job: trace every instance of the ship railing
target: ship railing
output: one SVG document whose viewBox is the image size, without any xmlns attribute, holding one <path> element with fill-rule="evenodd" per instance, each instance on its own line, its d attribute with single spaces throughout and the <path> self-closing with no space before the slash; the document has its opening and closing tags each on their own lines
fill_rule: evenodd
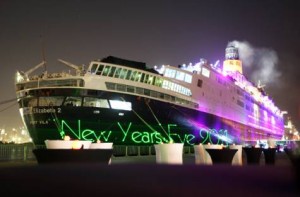
<svg viewBox="0 0 300 197">
<path fill-rule="evenodd" d="M 43 79 L 49 79 L 62 78 L 74 76 L 84 76 L 85 72 L 83 71 L 75 73 L 60 72 L 58 73 L 46 73 L 46 74 L 44 73 L 40 75 L 34 75 L 30 77 L 29 76 L 29 81 L 33 81 Z"/>
<path fill-rule="evenodd" d="M 35 161 L 36 159 L 32 151 L 35 149 L 38 149 L 47 148 L 43 145 L 41 145 L 37 146 L 31 143 L 28 143 L 24 144 L 0 144 L 0 162 L 11 161 Z M 114 145 L 113 148 L 113 156 L 116 157 L 137 156 L 148 156 L 155 155 L 155 150 L 153 145 L 142 146 L 118 145 Z M 194 150 L 193 146 L 185 146 L 183 152 L 183 154 L 194 154 Z"/>
</svg>

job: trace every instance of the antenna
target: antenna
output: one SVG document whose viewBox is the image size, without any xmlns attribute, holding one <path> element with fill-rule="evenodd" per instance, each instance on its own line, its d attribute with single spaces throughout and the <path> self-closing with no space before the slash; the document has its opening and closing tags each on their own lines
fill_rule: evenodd
<svg viewBox="0 0 300 197">
<path fill-rule="evenodd" d="M 47 69 L 45 57 L 45 47 L 44 40 L 42 35 L 40 35 L 42 48 L 42 57 L 43 61 L 44 65 L 43 63 L 44 69 L 45 72 Z"/>
</svg>

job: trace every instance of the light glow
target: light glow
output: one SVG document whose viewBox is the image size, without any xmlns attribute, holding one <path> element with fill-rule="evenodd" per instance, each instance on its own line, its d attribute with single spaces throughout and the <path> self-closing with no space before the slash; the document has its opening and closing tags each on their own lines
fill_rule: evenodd
<svg viewBox="0 0 300 197">
<path fill-rule="evenodd" d="M 132 106 L 131 102 L 122 101 L 116 100 L 109 100 L 109 102 L 111 106 L 112 109 L 116 109 L 123 110 L 131 111 L 132 110 Z"/>
</svg>

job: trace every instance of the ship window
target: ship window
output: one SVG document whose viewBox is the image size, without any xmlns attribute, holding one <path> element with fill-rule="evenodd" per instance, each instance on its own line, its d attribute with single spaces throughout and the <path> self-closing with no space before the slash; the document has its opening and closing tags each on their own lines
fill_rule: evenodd
<svg viewBox="0 0 300 197">
<path fill-rule="evenodd" d="M 178 80 L 179 80 L 183 81 L 184 79 L 185 73 L 180 71 L 177 71 L 176 73 L 176 77 L 174 77 Z"/>
<path fill-rule="evenodd" d="M 65 106 L 81 106 L 81 97 L 67 97 L 64 103 Z"/>
<path fill-rule="evenodd" d="M 191 83 L 192 81 L 192 75 L 188 74 L 185 74 L 185 76 L 184 81 L 188 83 Z"/>
<path fill-rule="evenodd" d="M 197 87 L 198 85 L 198 87 L 202 87 L 202 85 L 203 81 L 200 79 L 198 79 Z"/>
<path fill-rule="evenodd" d="M 120 75 L 120 79 L 124 79 L 126 75 L 127 71 L 127 69 L 122 69 Z"/>
<path fill-rule="evenodd" d="M 151 91 L 150 94 L 151 97 L 158 97 L 158 92 L 154 91 Z"/>
<path fill-rule="evenodd" d="M 164 95 L 165 99 L 166 100 L 170 100 L 170 95 L 166 94 Z"/>
<path fill-rule="evenodd" d="M 143 82 L 146 83 L 147 83 L 149 76 L 147 73 L 145 76 L 145 78 Z"/>
<path fill-rule="evenodd" d="M 166 68 L 165 75 L 165 77 L 174 78 L 175 78 L 176 70 L 170 69 L 171 68 Z"/>
<path fill-rule="evenodd" d="M 136 93 L 139 94 L 143 95 L 144 93 L 144 89 L 142 88 L 136 87 Z"/>
<path fill-rule="evenodd" d="M 36 107 L 37 105 L 37 98 L 31 98 L 29 99 L 24 99 L 23 104 L 24 107 Z"/>
<path fill-rule="evenodd" d="M 238 100 L 237 99 L 237 104 L 242 107 L 244 107 L 244 103 L 242 101 Z"/>
<path fill-rule="evenodd" d="M 117 68 L 115 72 L 115 73 L 114 77 L 117 78 L 119 78 L 122 68 Z"/>
<path fill-rule="evenodd" d="M 117 84 L 117 90 L 120 91 L 126 91 L 126 85 L 121 84 Z"/>
<path fill-rule="evenodd" d="M 141 78 L 142 74 L 141 72 L 138 72 L 135 78 L 135 81 L 139 82 Z"/>
<path fill-rule="evenodd" d="M 131 111 L 132 107 L 132 106 L 131 102 L 128 102 L 116 100 L 109 100 L 109 104 L 110 103 L 112 109 L 117 109 Z"/>
<path fill-rule="evenodd" d="M 167 88 L 173 91 L 174 91 L 174 83 L 173 82 L 169 82 L 168 85 L 169 87 Z"/>
<path fill-rule="evenodd" d="M 128 70 L 126 77 L 127 80 L 129 80 L 132 72 L 131 70 Z"/>
<path fill-rule="evenodd" d="M 210 74 L 210 72 L 207 68 L 203 67 L 202 70 L 202 75 L 208 78 L 209 78 Z"/>
<path fill-rule="evenodd" d="M 110 71 L 108 76 L 111 77 L 113 76 L 116 69 L 116 67 L 111 67 Z"/>
<path fill-rule="evenodd" d="M 162 88 L 167 89 L 169 89 L 169 84 L 168 86 L 169 82 L 167 80 L 163 80 Z"/>
<path fill-rule="evenodd" d="M 157 77 L 153 76 L 152 85 L 156 84 L 155 83 L 156 78 Z"/>
<path fill-rule="evenodd" d="M 242 96 L 243 94 L 238 88 L 237 90 L 236 88 L 237 94 Z"/>
<path fill-rule="evenodd" d="M 164 94 L 159 92 L 159 98 L 164 99 Z"/>
<path fill-rule="evenodd" d="M 145 73 L 142 73 L 142 75 L 140 81 L 141 82 L 143 82 L 145 77 Z"/>
<path fill-rule="evenodd" d="M 147 84 L 152 84 L 153 78 L 153 76 L 151 74 L 148 79 Z"/>
<path fill-rule="evenodd" d="M 144 95 L 150 96 L 150 90 L 146 89 L 144 89 Z"/>
<path fill-rule="evenodd" d="M 113 83 L 106 83 L 107 89 L 111 90 L 115 90 L 115 85 L 117 84 Z"/>
<path fill-rule="evenodd" d="M 109 108 L 109 105 L 107 100 L 106 99 L 102 99 L 91 97 L 85 97 L 84 100 L 83 106 L 88 107 L 96 107 L 105 108 Z"/>
<path fill-rule="evenodd" d="M 135 81 L 136 75 L 137 75 L 137 71 L 133 71 L 133 72 L 130 79 L 131 81 Z"/>
<path fill-rule="evenodd" d="M 61 106 L 63 102 L 64 97 L 39 97 L 39 106 Z"/>
<path fill-rule="evenodd" d="M 110 68 L 110 66 L 106 66 L 103 71 L 103 76 L 107 76 L 109 72 Z"/>
<path fill-rule="evenodd" d="M 131 92 L 134 93 L 135 91 L 133 90 L 135 90 L 133 86 L 127 86 L 127 92 Z"/>
<path fill-rule="evenodd" d="M 158 77 L 156 77 L 155 84 L 155 86 L 161 87 L 162 85 L 162 80 L 163 82 L 162 78 Z"/>
<path fill-rule="evenodd" d="M 246 110 L 250 111 L 250 107 L 248 105 L 244 106 L 246 107 Z"/>
<path fill-rule="evenodd" d="M 91 73 L 95 73 L 96 70 L 98 66 L 98 64 L 93 64 L 91 68 Z"/>
<path fill-rule="evenodd" d="M 96 73 L 97 75 L 101 75 L 104 67 L 104 65 L 100 65 L 98 68 L 97 72 Z"/>
<path fill-rule="evenodd" d="M 98 92 L 95 90 L 87 90 L 87 93 L 85 94 L 92 96 L 97 96 Z"/>
<path fill-rule="evenodd" d="M 56 86 L 54 87 L 63 86 L 78 86 L 82 87 L 83 85 L 83 80 L 68 79 L 66 80 L 46 80 L 40 81 L 39 86 L 41 87 L 45 87 Z"/>
</svg>

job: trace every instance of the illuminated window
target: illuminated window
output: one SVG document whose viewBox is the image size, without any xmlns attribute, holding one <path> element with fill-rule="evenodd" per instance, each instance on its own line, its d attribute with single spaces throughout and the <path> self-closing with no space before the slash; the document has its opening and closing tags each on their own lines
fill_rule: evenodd
<svg viewBox="0 0 300 197">
<path fill-rule="evenodd" d="M 158 77 L 156 77 L 155 84 L 155 86 L 161 87 L 162 86 L 162 82 L 163 82 L 162 78 Z"/>
<path fill-rule="evenodd" d="M 96 107 L 105 108 L 109 108 L 109 105 L 107 100 L 105 99 L 101 99 L 93 97 L 85 97 L 83 102 L 83 106 L 88 107 Z"/>
<path fill-rule="evenodd" d="M 137 71 L 133 71 L 130 79 L 131 81 L 135 81 L 136 75 L 137 75 Z"/>
<path fill-rule="evenodd" d="M 127 73 L 127 69 L 122 69 L 120 75 L 120 79 L 124 79 Z"/>
<path fill-rule="evenodd" d="M 168 86 L 169 82 L 167 80 L 163 80 L 162 88 L 167 89 L 169 89 L 169 84 Z"/>
<path fill-rule="evenodd" d="M 156 77 L 154 76 L 153 76 L 152 85 L 156 85 L 155 84 Z"/>
<path fill-rule="evenodd" d="M 253 107 L 254 113 L 253 111 L 255 119 L 257 119 L 258 121 L 259 117 L 259 109 L 257 104 L 253 103 Z"/>
<path fill-rule="evenodd" d="M 129 80 L 131 76 L 132 71 L 130 70 L 128 70 L 126 77 L 127 80 Z"/>
<path fill-rule="evenodd" d="M 138 72 L 135 78 L 135 81 L 139 82 L 141 80 L 142 74 L 141 72 Z"/>
<path fill-rule="evenodd" d="M 174 77 L 178 80 L 179 80 L 183 81 L 185 76 L 185 73 L 180 71 L 179 71 L 176 72 L 176 77 Z"/>
<path fill-rule="evenodd" d="M 93 64 L 91 68 L 91 73 L 95 73 L 96 70 L 98 66 L 98 64 Z"/>
<path fill-rule="evenodd" d="M 104 67 L 104 65 L 100 65 L 97 70 L 96 74 L 99 75 L 101 75 Z"/>
<path fill-rule="evenodd" d="M 143 82 L 146 83 L 147 83 L 149 76 L 150 75 L 146 74 Z"/>
<path fill-rule="evenodd" d="M 117 78 L 119 78 L 122 68 L 117 68 L 115 72 L 115 73 L 114 77 Z"/>
<path fill-rule="evenodd" d="M 151 74 L 148 79 L 147 84 L 152 84 L 153 78 L 153 76 Z"/>
<path fill-rule="evenodd" d="M 165 75 L 165 77 L 174 78 L 175 78 L 176 70 L 170 69 L 171 68 L 166 68 Z"/>
<path fill-rule="evenodd" d="M 185 75 L 184 81 L 188 83 L 191 83 L 192 81 L 192 75 L 186 74 Z"/>
<path fill-rule="evenodd" d="M 81 97 L 66 97 L 66 99 L 64 103 L 65 106 L 81 106 L 81 99 L 82 101 Z"/>
<path fill-rule="evenodd" d="M 272 125 L 275 125 L 275 119 L 272 115 L 271 120 Z"/>
<path fill-rule="evenodd" d="M 203 67 L 202 70 L 202 75 L 208 78 L 210 77 L 210 72 L 207 68 Z"/>
<path fill-rule="evenodd" d="M 110 68 L 110 66 L 106 66 L 103 71 L 103 76 L 107 76 L 109 72 Z"/>
<path fill-rule="evenodd" d="M 131 111 L 132 107 L 131 102 L 128 102 L 116 100 L 109 100 L 109 104 L 110 103 L 112 109 L 116 109 L 123 110 Z"/>
<path fill-rule="evenodd" d="M 37 98 L 32 98 L 30 99 L 26 100 L 28 99 L 25 100 L 24 98 L 24 100 L 23 103 L 24 101 L 23 106 L 26 107 L 33 107 L 37 106 L 37 102 L 38 104 L 37 100 L 38 102 Z"/>
<path fill-rule="evenodd" d="M 264 120 L 267 121 L 268 121 L 268 116 L 267 111 L 264 110 Z"/>
<path fill-rule="evenodd" d="M 64 97 L 39 97 L 39 106 L 61 106 L 63 102 Z"/>
<path fill-rule="evenodd" d="M 141 77 L 139 81 L 142 82 L 143 82 L 145 77 L 145 73 L 142 73 Z"/>
<path fill-rule="evenodd" d="M 112 67 L 110 71 L 108 76 L 111 77 L 113 76 L 116 69 L 116 67 Z"/>
</svg>

